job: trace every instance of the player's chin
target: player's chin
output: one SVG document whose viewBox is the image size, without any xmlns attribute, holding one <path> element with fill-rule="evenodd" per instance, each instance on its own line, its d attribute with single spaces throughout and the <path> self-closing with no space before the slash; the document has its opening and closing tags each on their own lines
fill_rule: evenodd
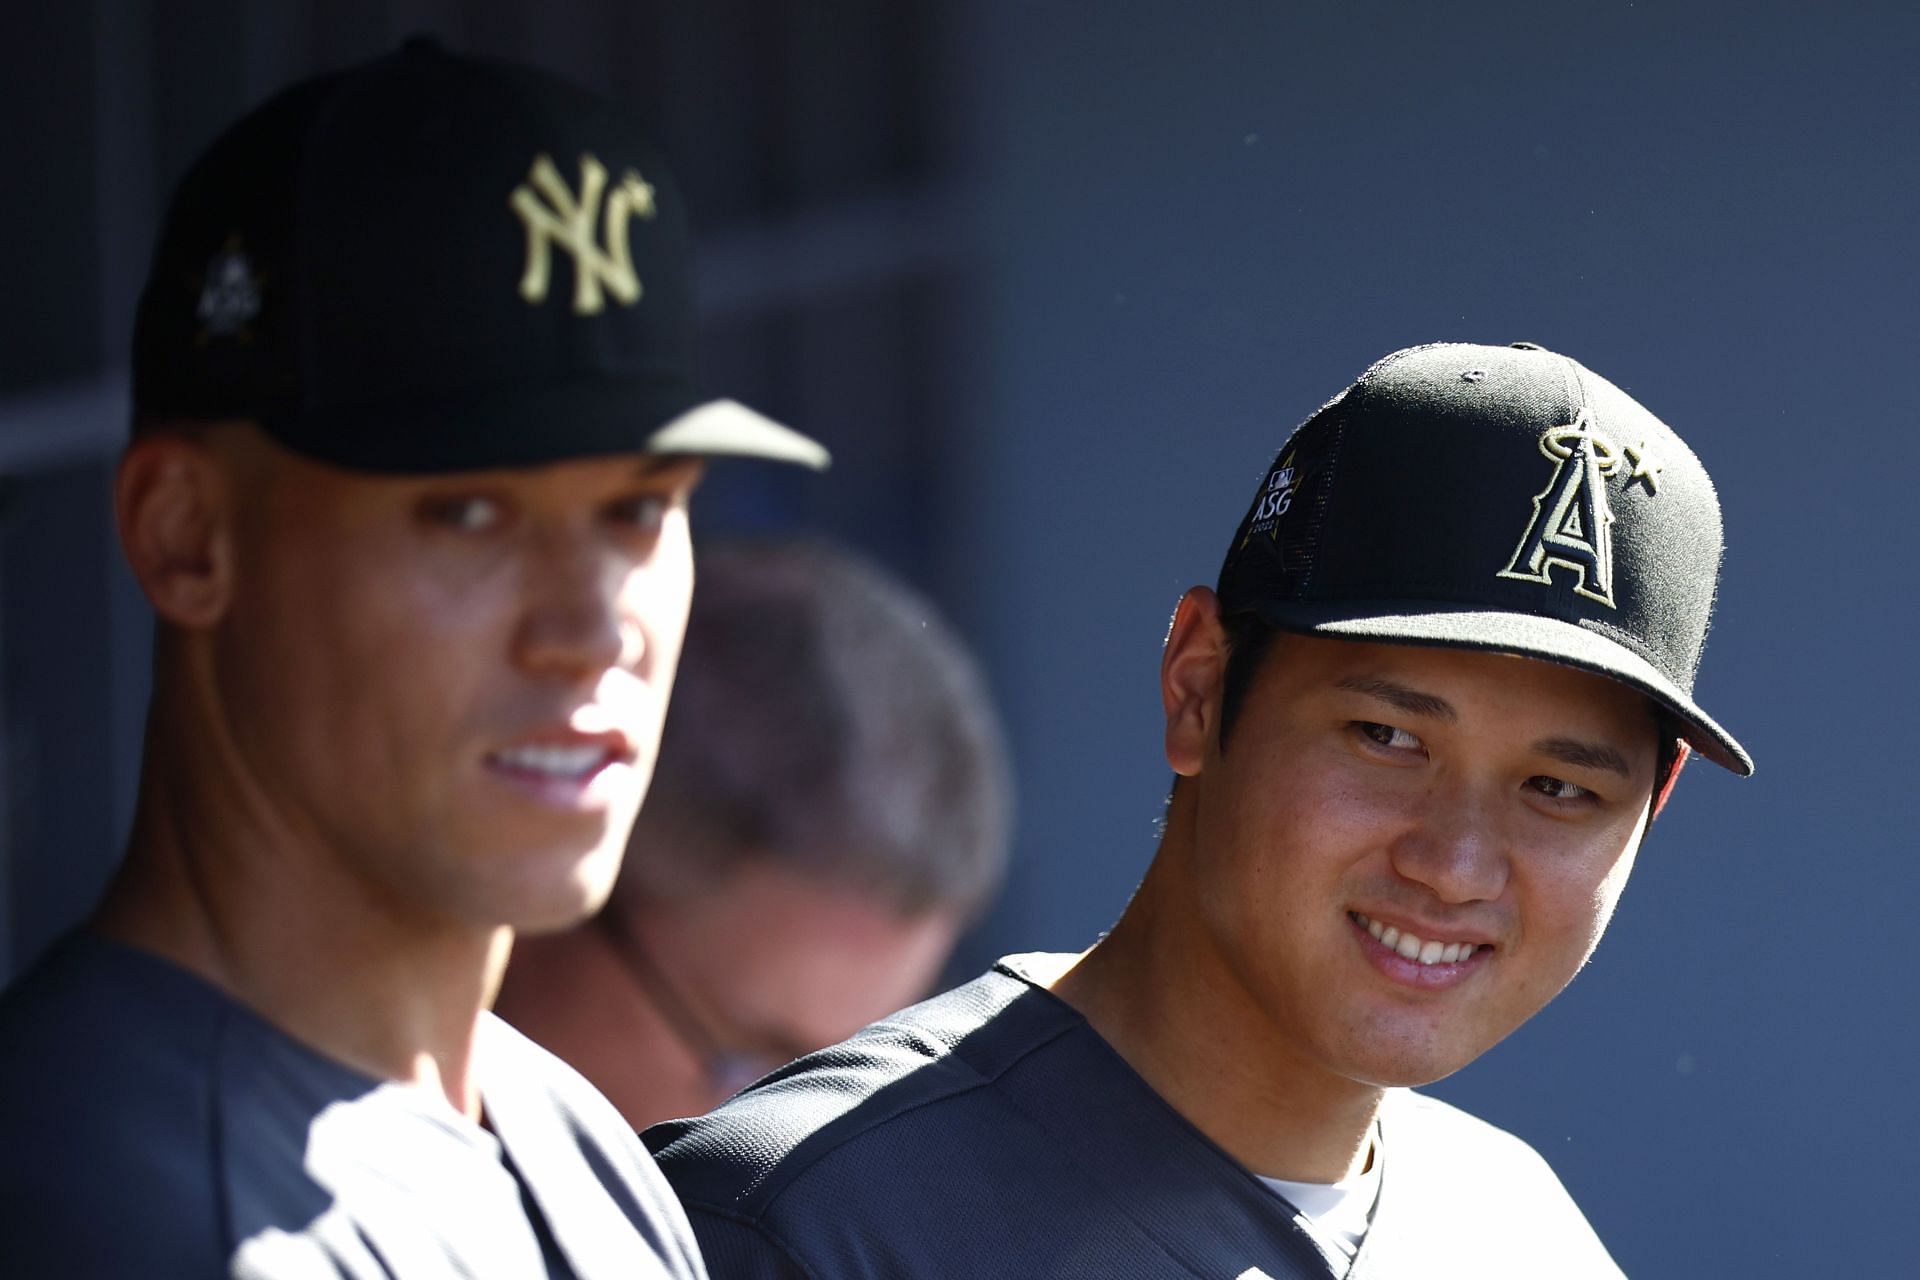
<svg viewBox="0 0 1920 1280">
<path fill-rule="evenodd" d="M 510 900 L 500 904 L 499 923 L 509 925 L 517 934 L 537 935 L 561 932 L 578 926 L 592 917 L 606 901 L 606 893 L 578 880 L 538 886 L 511 896 Z"/>
<path fill-rule="evenodd" d="M 486 888 L 487 906 L 495 921 L 512 927 L 516 932 L 532 934 L 557 932 L 576 926 L 598 912 L 610 896 L 626 840 L 626 830 L 609 827 L 566 840 L 549 839 L 544 845 L 523 845 L 505 854 L 491 867 Z"/>
<path fill-rule="evenodd" d="M 1351 1073 L 1351 1078 L 1373 1087 L 1383 1089 L 1424 1087 L 1445 1079 L 1463 1068 L 1471 1062 L 1470 1058 L 1464 1061 L 1452 1060 L 1412 1063 L 1373 1064 L 1363 1070 Z"/>
<path fill-rule="evenodd" d="M 1437 1082 L 1461 1070 L 1481 1055 L 1491 1045 L 1477 1040 L 1471 1043 L 1446 1039 L 1382 1037 L 1348 1047 L 1346 1074 L 1352 1079 L 1379 1088 L 1417 1088 Z"/>
</svg>

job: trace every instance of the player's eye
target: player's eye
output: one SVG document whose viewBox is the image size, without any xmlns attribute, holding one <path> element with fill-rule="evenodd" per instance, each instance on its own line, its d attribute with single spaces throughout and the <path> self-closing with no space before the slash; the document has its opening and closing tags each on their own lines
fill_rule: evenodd
<svg viewBox="0 0 1920 1280">
<path fill-rule="evenodd" d="M 1595 793 L 1588 789 L 1562 779 L 1547 775 L 1534 775 L 1527 780 L 1526 786 L 1549 798 L 1564 801 L 1578 801 L 1598 798 Z"/>
<path fill-rule="evenodd" d="M 449 497 L 435 497 L 423 501 L 419 509 L 422 518 L 430 523 L 456 532 L 477 533 L 497 528 L 506 518 L 505 504 L 495 498 L 479 495 L 458 495 Z"/>
<path fill-rule="evenodd" d="M 1392 751 L 1424 752 L 1424 744 L 1417 736 L 1397 727 L 1377 722 L 1355 721 L 1352 727 L 1362 736 L 1379 747 Z"/>
<path fill-rule="evenodd" d="M 650 534 L 658 531 L 674 501 L 669 495 L 648 493 L 631 495 L 611 503 L 605 512 L 610 520 L 633 531 Z"/>
</svg>

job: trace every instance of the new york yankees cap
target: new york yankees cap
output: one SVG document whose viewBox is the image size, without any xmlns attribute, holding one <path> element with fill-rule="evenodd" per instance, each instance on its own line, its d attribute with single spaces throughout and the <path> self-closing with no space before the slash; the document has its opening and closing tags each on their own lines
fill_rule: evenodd
<svg viewBox="0 0 1920 1280">
<path fill-rule="evenodd" d="M 559 77 L 506 62 L 462 57 L 418 37 L 392 55 L 288 88 L 226 130 L 190 169 L 172 200 L 137 313 L 133 389 L 137 420 L 252 419 L 287 448 L 347 468 L 388 472 L 431 472 L 527 466 L 585 456 L 634 452 L 756 456 L 823 468 L 828 456 L 819 444 L 732 401 L 704 395 L 693 379 L 693 308 L 686 208 L 660 155 L 624 113 Z"/>
<path fill-rule="evenodd" d="M 1677 718 L 1691 747 L 1741 776 L 1754 770 L 1749 753 L 1694 701 L 1693 688 L 1713 609 L 1723 545 L 1722 518 L 1713 483 L 1697 457 L 1671 429 L 1612 383 L 1566 357 L 1525 343 L 1507 347 L 1437 343 L 1387 355 L 1298 428 L 1277 453 L 1225 557 L 1216 588 L 1225 614 L 1251 612 L 1283 630 L 1386 643 L 1451 646 L 1524 655 L 1599 673 L 1641 691 Z"/>
</svg>

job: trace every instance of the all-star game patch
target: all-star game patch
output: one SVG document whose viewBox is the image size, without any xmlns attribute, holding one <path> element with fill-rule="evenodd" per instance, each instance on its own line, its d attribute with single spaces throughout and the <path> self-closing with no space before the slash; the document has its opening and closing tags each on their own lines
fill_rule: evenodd
<svg viewBox="0 0 1920 1280">
<path fill-rule="evenodd" d="M 1290 510 L 1302 479 L 1298 462 L 1299 448 L 1293 447 L 1284 451 L 1271 468 L 1256 499 L 1248 519 L 1246 532 L 1242 540 L 1242 548 L 1256 536 L 1264 536 L 1271 541 L 1276 537 L 1280 518 Z"/>
<path fill-rule="evenodd" d="M 1265 475 L 1223 566 L 1222 584 L 1235 579 L 1235 590 L 1261 595 L 1292 592 L 1301 588 L 1312 574 L 1342 428 L 1339 420 L 1324 413 L 1301 428 L 1277 455 Z"/>
<path fill-rule="evenodd" d="M 195 314 L 202 324 L 195 345 L 205 345 L 213 339 L 232 339 L 245 343 L 253 338 L 252 323 L 261 311 L 264 279 L 254 268 L 238 236 L 230 236 L 210 260 L 200 283 Z"/>
</svg>

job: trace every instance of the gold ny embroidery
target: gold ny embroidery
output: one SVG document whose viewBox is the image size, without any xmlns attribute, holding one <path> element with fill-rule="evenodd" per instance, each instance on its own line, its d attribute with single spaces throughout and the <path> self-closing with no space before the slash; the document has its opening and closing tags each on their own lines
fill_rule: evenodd
<svg viewBox="0 0 1920 1280">
<path fill-rule="evenodd" d="M 577 201 L 547 153 L 536 156 L 527 183 L 514 189 L 509 203 L 527 229 L 527 260 L 518 290 L 527 303 L 538 304 L 545 300 L 549 285 L 552 247 L 556 245 L 574 258 L 574 291 L 572 309 L 578 315 L 593 315 L 604 309 L 603 289 L 623 305 L 633 305 L 643 291 L 632 264 L 627 228 L 631 217 L 653 218 L 656 213 L 653 187 L 630 169 L 610 194 L 607 190 L 608 170 L 589 153 L 580 157 L 581 183 Z M 594 221 L 605 196 L 603 231 L 605 250 L 593 242 Z"/>
</svg>

